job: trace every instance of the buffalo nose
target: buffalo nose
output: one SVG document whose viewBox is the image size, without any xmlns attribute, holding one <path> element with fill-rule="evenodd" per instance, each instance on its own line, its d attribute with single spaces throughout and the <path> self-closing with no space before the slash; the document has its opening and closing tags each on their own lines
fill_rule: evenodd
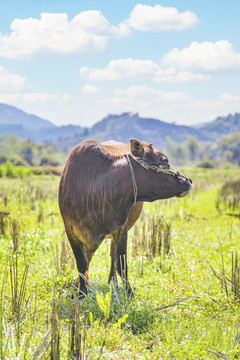
<svg viewBox="0 0 240 360">
<path fill-rule="evenodd" d="M 189 190 L 192 190 L 193 188 L 192 179 L 187 177 L 185 177 L 184 182 L 189 185 Z"/>
<path fill-rule="evenodd" d="M 193 186 L 191 178 L 188 178 L 187 181 L 189 184 L 189 190 L 192 190 L 193 188 Z"/>
</svg>

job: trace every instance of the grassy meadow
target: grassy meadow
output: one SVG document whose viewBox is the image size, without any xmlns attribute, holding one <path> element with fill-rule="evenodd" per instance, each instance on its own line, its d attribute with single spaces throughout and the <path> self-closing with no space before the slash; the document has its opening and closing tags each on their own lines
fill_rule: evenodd
<svg viewBox="0 0 240 360">
<path fill-rule="evenodd" d="M 195 187 L 189 196 L 181 199 L 175 198 L 150 204 L 145 203 L 143 214 L 133 229 L 129 232 L 128 253 L 129 277 L 135 296 L 129 300 L 125 294 L 124 284 L 108 286 L 107 281 L 110 264 L 109 249 L 110 241 L 106 239 L 96 253 L 90 265 L 90 284 L 88 297 L 79 300 L 76 290 L 78 276 L 74 258 L 66 237 L 58 209 L 57 196 L 59 177 L 54 175 L 35 175 L 30 171 L 15 172 L 13 167 L 10 173 L 2 167 L 0 177 L 0 359 L 7 359 L 148 359 L 236 359 L 240 358 L 240 212 L 240 202 L 235 199 L 232 207 L 233 195 L 230 190 L 220 194 L 222 187 L 227 181 L 240 179 L 240 169 L 198 169 L 192 168 L 180 170 L 192 178 Z"/>
</svg>

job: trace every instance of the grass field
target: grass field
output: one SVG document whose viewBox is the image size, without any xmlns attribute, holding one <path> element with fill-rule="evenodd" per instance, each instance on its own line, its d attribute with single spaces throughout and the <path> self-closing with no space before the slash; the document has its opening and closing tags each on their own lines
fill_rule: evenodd
<svg viewBox="0 0 240 360">
<path fill-rule="evenodd" d="M 240 207 L 236 205 L 232 211 L 223 201 L 216 207 L 220 189 L 227 180 L 240 180 L 240 169 L 190 169 L 183 171 L 192 178 L 195 188 L 188 197 L 180 199 L 176 198 L 145 205 L 143 214 L 133 229 L 129 232 L 128 259 L 130 283 L 134 286 L 134 298 L 128 299 L 125 295 L 123 284 L 108 286 L 107 281 L 110 264 L 108 238 L 100 247 L 93 258 L 90 268 L 90 289 L 88 297 L 79 301 L 75 286 L 78 276 L 74 258 L 64 231 L 57 204 L 57 193 L 59 177 L 51 175 L 33 175 L 22 171 L 20 177 L 0 177 L 0 359 L 7 359 L 195 359 L 240 359 L 240 257 L 239 253 L 240 237 Z"/>
</svg>

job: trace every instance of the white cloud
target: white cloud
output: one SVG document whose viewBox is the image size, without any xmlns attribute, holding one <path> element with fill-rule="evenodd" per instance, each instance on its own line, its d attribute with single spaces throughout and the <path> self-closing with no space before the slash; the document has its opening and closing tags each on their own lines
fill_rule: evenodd
<svg viewBox="0 0 240 360">
<path fill-rule="evenodd" d="M 110 38 L 119 38 L 129 36 L 130 30 L 127 24 L 122 23 L 116 26 L 110 24 L 100 11 L 92 10 L 81 12 L 70 21 L 66 13 L 57 14 L 47 13 L 42 13 L 40 19 L 33 18 L 21 19 L 16 19 L 12 22 L 11 27 L 12 32 L 8 35 L 0 34 L 0 56 L 4 56 L 9 58 L 30 57 L 46 55 L 54 55 L 58 54 L 65 55 L 70 55 L 75 54 L 82 55 L 102 52 L 106 50 L 108 42 Z"/>
<path fill-rule="evenodd" d="M 116 81 L 121 80 L 127 78 L 133 78 L 148 77 L 152 76 L 155 82 L 180 82 L 199 81 L 203 81 L 210 80 L 210 75 L 202 74 L 197 74 L 185 71 L 179 71 L 173 67 L 169 68 L 162 67 L 150 60 L 144 60 L 128 58 L 126 59 L 122 59 L 114 60 L 110 61 L 108 65 L 104 68 L 98 68 L 80 67 L 80 75 L 86 78 L 90 81 Z"/>
<path fill-rule="evenodd" d="M 136 99 L 141 100 L 145 100 L 149 98 L 150 100 L 171 103 L 186 102 L 190 101 L 190 99 L 186 94 L 179 92 L 170 92 L 164 93 L 160 91 L 145 85 L 141 85 L 139 86 L 132 86 L 126 89 L 116 89 L 114 94 L 116 99 L 117 98 Z"/>
<path fill-rule="evenodd" d="M 100 90 L 99 88 L 95 86 L 90 84 L 86 84 L 82 89 L 82 93 L 85 94 L 94 94 L 99 92 Z"/>
<path fill-rule="evenodd" d="M 191 28 L 199 23 L 199 20 L 195 13 L 190 11 L 180 12 L 175 8 L 171 7 L 164 7 L 160 5 L 151 6 L 139 4 L 135 6 L 130 15 L 130 18 L 126 21 L 129 26 L 137 30 L 144 31 L 151 31 L 174 30 L 182 30 L 186 29 Z"/>
<path fill-rule="evenodd" d="M 50 94 L 38 92 L 39 93 L 6 93 L 0 94 L 0 102 L 4 103 L 8 103 L 12 104 L 16 103 L 31 104 L 40 104 L 49 103 L 62 104 L 68 102 L 71 98 L 72 97 L 68 94 L 61 95 L 55 94 Z"/>
<path fill-rule="evenodd" d="M 221 97 L 223 101 L 224 100 L 226 102 L 240 103 L 240 96 L 233 95 L 228 93 L 223 93 Z"/>
<path fill-rule="evenodd" d="M 25 84 L 26 78 L 19 75 L 15 73 L 10 72 L 6 69 L 0 65 L 0 92 L 15 92 L 21 90 L 25 87 Z"/>
<path fill-rule="evenodd" d="M 191 101 L 191 100 L 188 95 L 184 94 L 186 93 L 178 92 L 168 92 L 163 94 L 162 99 L 168 103 L 186 103 Z"/>
<path fill-rule="evenodd" d="M 70 20 L 66 13 L 42 13 L 40 19 L 36 18 L 16 19 L 11 23 L 11 32 L 8 34 L 0 34 L 0 55 L 9 58 L 20 58 L 59 55 L 86 55 L 105 52 L 110 38 L 120 38 L 130 36 L 132 28 L 142 31 L 181 30 L 195 26 L 199 21 L 196 15 L 192 11 L 180 12 L 175 8 L 165 7 L 159 5 L 153 6 L 137 4 L 131 12 L 130 18 L 122 22 L 116 26 L 110 24 L 101 12 L 97 10 L 82 11 Z"/>
<path fill-rule="evenodd" d="M 176 48 L 171 51 L 164 56 L 162 62 L 163 66 L 171 66 L 182 69 L 199 69 L 207 71 L 215 71 L 240 67 L 240 53 L 237 53 L 230 42 L 223 40 L 221 40 L 215 43 L 211 42 L 206 42 L 200 43 L 196 42 L 192 42 L 190 46 L 182 50 Z"/>
<path fill-rule="evenodd" d="M 154 80 L 156 82 L 164 82 L 175 83 L 179 82 L 184 83 L 182 82 L 201 81 L 207 81 L 211 79 L 211 76 L 206 74 L 198 74 L 192 73 L 188 71 L 178 71 L 176 68 L 172 67 L 167 68 L 161 67 L 159 67 L 159 68 L 155 75 Z"/>
<path fill-rule="evenodd" d="M 114 60 L 110 61 L 106 68 L 96 68 L 82 67 L 80 70 L 80 75 L 87 78 L 91 81 L 113 81 L 120 80 L 124 78 L 147 76 L 153 74 L 157 71 L 158 67 L 153 61 L 149 60 L 135 60 L 131 58 L 123 59 Z"/>
<path fill-rule="evenodd" d="M 161 91 L 156 90 L 145 85 L 140 85 L 138 86 L 132 86 L 126 89 L 116 89 L 114 93 L 116 99 L 121 97 L 126 98 L 145 98 L 150 95 L 151 96 L 161 96 Z"/>
<path fill-rule="evenodd" d="M 27 103 L 43 103 L 52 102 L 57 104 L 61 104 L 67 102 L 71 99 L 71 96 L 68 94 L 61 95 L 57 94 L 49 94 L 38 92 L 40 93 L 32 93 L 22 94 L 21 96 L 24 102 Z"/>
</svg>

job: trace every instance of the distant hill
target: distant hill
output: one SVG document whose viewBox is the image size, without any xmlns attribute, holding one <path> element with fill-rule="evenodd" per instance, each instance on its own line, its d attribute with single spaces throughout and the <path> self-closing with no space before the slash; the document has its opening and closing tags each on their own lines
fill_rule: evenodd
<svg viewBox="0 0 240 360">
<path fill-rule="evenodd" d="M 45 128 L 53 128 L 56 126 L 49 121 L 48 121 L 34 115 L 32 115 L 28 114 L 23 111 L 18 109 L 18 108 L 8 105 L 4 104 L 0 104 L 0 125 L 2 126 L 6 126 L 13 127 L 17 125 L 24 128 L 31 130 L 39 130 Z"/>
<path fill-rule="evenodd" d="M 8 105 L 4 104 L 0 104 L 0 134 L 5 135 L 11 134 L 15 134 L 19 136 L 24 139 L 28 139 L 35 142 L 45 142 L 54 143 L 59 140 L 65 138 L 72 137 L 76 133 L 80 132 L 81 134 L 84 130 L 79 126 L 70 125 L 64 126 L 57 126 L 52 123 L 37 116 L 25 113 L 25 112 L 15 107 Z"/>
<path fill-rule="evenodd" d="M 127 113 L 123 113 L 119 115 L 110 115 L 104 118 L 88 129 L 85 129 L 85 133 L 77 134 L 73 137 L 68 139 L 64 139 L 58 143 L 58 147 L 70 149 L 77 144 L 86 139 L 96 139 L 102 141 L 112 139 L 128 143 L 129 139 L 133 137 L 152 143 L 157 147 L 162 149 L 166 146 L 166 141 L 168 137 L 175 141 L 180 143 L 185 141 L 189 136 L 194 137 L 199 141 L 208 141 L 213 142 L 225 135 L 236 132 L 240 132 L 240 114 L 230 115 L 226 117 L 222 117 L 208 123 L 203 124 L 196 126 L 187 126 L 168 123 L 160 120 L 149 118 L 142 118 L 137 114 Z"/>
<path fill-rule="evenodd" d="M 224 117 L 218 117 L 213 121 L 203 124 L 198 128 L 202 133 L 206 133 L 210 134 L 212 139 L 215 140 L 219 139 L 221 137 L 229 134 L 234 133 L 240 132 L 240 113 L 235 113 L 234 115 L 230 114 L 228 116 Z"/>
<path fill-rule="evenodd" d="M 205 141 L 210 141 L 211 137 L 207 134 L 200 134 L 199 130 L 192 127 L 173 124 L 150 118 L 141 118 L 138 114 L 124 113 L 120 115 L 110 115 L 97 123 L 85 132 L 84 136 L 80 135 L 68 140 L 64 140 L 59 144 L 62 148 L 64 143 L 66 148 L 69 148 L 86 139 L 96 139 L 100 141 L 111 139 L 128 143 L 130 138 L 137 138 L 151 143 L 160 148 L 165 148 L 167 137 L 170 137 L 177 142 L 183 142 L 190 136 L 194 136 L 200 140 Z"/>
<path fill-rule="evenodd" d="M 119 115 L 109 115 L 98 122 L 90 128 L 84 128 L 75 125 L 57 126 L 48 121 L 33 115 L 28 114 L 12 106 L 0 104 L 0 134 L 18 134 L 21 138 L 31 140 L 35 142 L 49 143 L 58 145 L 60 149 L 65 149 L 69 150 L 76 145 L 81 142 L 88 139 L 95 139 L 101 141 L 113 139 L 124 142 L 128 142 L 130 138 L 137 138 L 152 143 L 157 147 L 162 149 L 166 146 L 166 141 L 168 137 L 177 142 L 183 142 L 190 136 L 195 137 L 200 141 L 209 141 L 214 142 L 223 136 L 231 133 L 240 132 L 240 112 L 233 115 L 230 114 L 225 117 L 219 117 L 213 121 L 195 126 L 187 126 L 168 123 L 160 120 L 149 118 L 142 118 L 137 114 L 127 113 L 123 113 Z"/>
</svg>

